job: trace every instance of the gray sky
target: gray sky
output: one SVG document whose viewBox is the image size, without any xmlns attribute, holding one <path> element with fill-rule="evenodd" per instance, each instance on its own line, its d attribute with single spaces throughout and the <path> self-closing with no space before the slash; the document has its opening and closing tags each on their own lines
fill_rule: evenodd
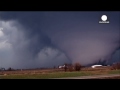
<svg viewBox="0 0 120 90">
<path fill-rule="evenodd" d="M 17 12 L 0 12 L 0 27 L 4 29 L 0 31 L 0 67 L 4 67 L 6 68 L 10 67 L 15 68 L 31 68 L 48 67 L 52 67 L 64 64 L 65 63 L 74 63 L 78 62 L 82 64 L 82 65 L 86 65 L 95 63 L 99 62 L 100 59 L 101 61 L 102 62 L 107 61 L 107 63 L 118 62 L 120 61 L 119 53 L 120 51 L 120 12 L 108 12 L 104 12 L 80 11 L 76 11 L 72 12 L 68 11 L 62 11 L 64 12 L 57 11 L 51 12 L 53 11 L 26 12 L 28 11 L 20 12 L 15 11 Z M 109 23 L 110 24 L 99 24 L 99 21 L 101 21 L 101 16 L 103 15 L 107 15 Z"/>
</svg>

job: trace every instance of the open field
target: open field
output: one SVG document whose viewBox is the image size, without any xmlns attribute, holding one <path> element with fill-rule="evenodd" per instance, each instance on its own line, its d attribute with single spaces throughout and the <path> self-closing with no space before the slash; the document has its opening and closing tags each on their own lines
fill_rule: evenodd
<svg viewBox="0 0 120 90">
<path fill-rule="evenodd" d="M 109 67 L 106 67 L 102 68 L 94 68 L 96 69 L 88 68 L 82 68 L 82 70 L 80 71 L 74 71 L 70 72 L 70 71 L 65 72 L 64 69 L 51 69 L 35 70 L 30 70 L 14 71 L 0 71 L 0 79 L 45 79 L 58 78 L 71 77 L 86 76 L 101 75 L 105 75 L 116 74 L 120 74 L 120 70 L 110 70 L 110 69 Z"/>
</svg>

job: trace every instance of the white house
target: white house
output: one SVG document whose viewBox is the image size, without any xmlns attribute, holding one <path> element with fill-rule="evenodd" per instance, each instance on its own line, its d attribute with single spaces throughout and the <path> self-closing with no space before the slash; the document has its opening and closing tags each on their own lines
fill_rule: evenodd
<svg viewBox="0 0 120 90">
<path fill-rule="evenodd" d="M 58 68 L 64 68 L 65 66 L 64 64 L 63 66 L 59 66 Z"/>
<path fill-rule="evenodd" d="M 94 65 L 90 67 L 93 67 L 91 68 L 101 67 L 103 65 Z"/>
</svg>

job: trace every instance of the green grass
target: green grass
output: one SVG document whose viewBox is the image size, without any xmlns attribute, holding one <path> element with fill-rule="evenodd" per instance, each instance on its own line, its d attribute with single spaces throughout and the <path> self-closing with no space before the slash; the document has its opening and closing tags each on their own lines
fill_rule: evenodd
<svg viewBox="0 0 120 90">
<path fill-rule="evenodd" d="M 58 72 L 56 73 L 51 73 L 41 74 L 37 74 L 29 75 L 31 74 L 27 75 L 28 74 L 24 75 L 25 74 L 21 75 L 14 75 L 0 76 L 0 78 L 6 79 L 4 78 L 8 79 L 6 78 L 11 79 L 15 79 L 13 78 L 20 79 L 39 79 L 37 78 L 42 79 L 56 78 L 67 77 L 71 77 L 80 76 L 93 75 L 90 73 L 86 74 L 88 73 L 78 72 Z"/>
<path fill-rule="evenodd" d="M 110 74 L 120 74 L 120 70 L 113 70 L 108 73 Z"/>
<path fill-rule="evenodd" d="M 101 75 L 106 74 L 120 74 L 120 70 L 112 70 L 110 71 L 105 71 L 105 72 L 106 73 L 102 73 L 100 72 L 104 72 L 104 71 L 86 71 L 72 72 L 55 72 L 51 73 L 39 74 L 28 74 L 16 75 L 12 75 L 0 76 L 0 79 L 46 79 L 55 78 L 70 77 L 84 76 L 99 75 L 103 74 Z"/>
</svg>

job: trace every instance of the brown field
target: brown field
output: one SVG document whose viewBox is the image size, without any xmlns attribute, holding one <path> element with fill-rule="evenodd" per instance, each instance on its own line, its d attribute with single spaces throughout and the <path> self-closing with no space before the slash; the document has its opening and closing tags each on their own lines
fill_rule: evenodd
<svg viewBox="0 0 120 90">
<path fill-rule="evenodd" d="M 66 73 L 64 69 L 36 69 L 22 70 L 6 71 L 0 71 L 0 78 L 6 79 L 8 78 L 9 80 L 9 78 L 13 79 L 17 78 L 20 79 L 24 78 L 22 79 L 37 79 L 41 78 L 42 79 L 47 78 L 45 79 L 49 78 L 47 79 L 52 78 L 56 78 L 69 77 L 84 76 L 98 75 L 102 75 L 115 74 L 120 74 L 120 70 L 111 70 L 111 67 L 105 67 L 93 68 L 89 67 L 85 67 L 83 68 L 79 71 L 71 71 L 71 72 L 68 70 L 67 69 Z M 113 77 L 119 79 L 120 79 L 120 77 Z"/>
<path fill-rule="evenodd" d="M 48 73 L 61 72 L 65 72 L 64 69 L 31 69 L 27 70 L 21 70 L 7 71 L 0 71 L 0 75 L 4 75 L 4 74 L 8 75 L 17 74 L 43 74 Z M 97 68 L 85 67 L 87 68 L 82 68 L 81 71 L 83 72 L 90 71 L 95 73 L 102 72 L 102 74 L 107 72 L 108 71 L 112 70 L 111 69 L 111 67 L 101 67 Z M 67 72 L 70 72 L 68 69 Z M 104 72 L 103 73 L 103 71 L 104 71 Z"/>
</svg>

